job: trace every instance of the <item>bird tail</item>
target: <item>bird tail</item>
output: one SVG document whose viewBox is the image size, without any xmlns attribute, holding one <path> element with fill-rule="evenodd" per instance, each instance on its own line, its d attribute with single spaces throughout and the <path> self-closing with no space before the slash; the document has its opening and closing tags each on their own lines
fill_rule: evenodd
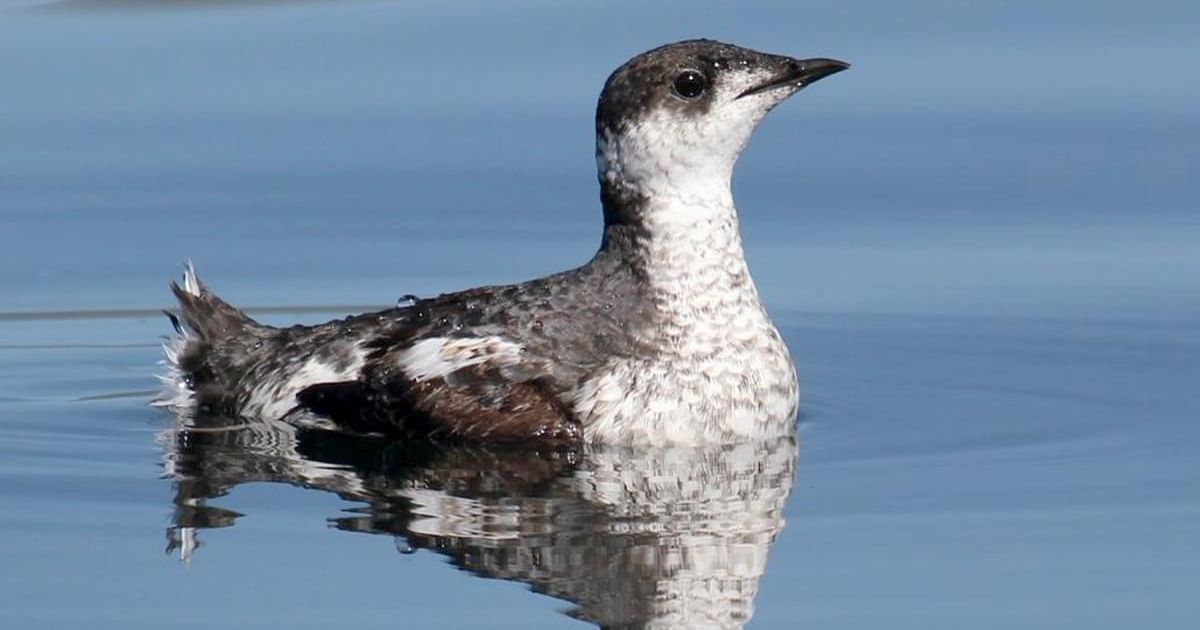
<svg viewBox="0 0 1200 630">
<path fill-rule="evenodd" d="M 171 282 L 171 288 L 180 305 L 179 318 L 167 313 L 178 333 L 186 338 L 195 335 L 198 341 L 209 342 L 239 335 L 251 328 L 262 327 L 246 314 L 223 300 L 210 291 L 198 278 L 192 263 L 188 262 L 185 268 L 182 287 L 178 282 Z"/>
<path fill-rule="evenodd" d="M 236 373 L 238 366 L 229 359 L 237 354 L 229 350 L 249 344 L 268 329 L 215 295 L 198 278 L 191 262 L 186 265 L 181 286 L 177 281 L 170 284 L 179 304 L 178 313 L 163 311 L 171 321 L 176 334 L 164 343 L 164 362 L 167 372 L 159 377 L 163 384 L 163 391 L 151 402 L 155 405 L 187 411 L 195 407 L 197 390 L 215 379 L 229 378 L 229 373 Z"/>
</svg>

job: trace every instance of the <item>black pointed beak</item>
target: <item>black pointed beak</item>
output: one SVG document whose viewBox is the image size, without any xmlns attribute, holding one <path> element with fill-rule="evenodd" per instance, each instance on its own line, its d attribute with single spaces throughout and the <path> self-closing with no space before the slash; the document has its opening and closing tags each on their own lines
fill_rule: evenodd
<svg viewBox="0 0 1200 630">
<path fill-rule="evenodd" d="M 784 87 L 791 87 L 797 90 L 828 76 L 835 74 L 849 68 L 850 64 L 839 60 L 826 58 L 813 58 L 800 60 L 791 59 L 787 61 L 781 74 L 759 85 L 750 88 L 739 94 L 737 98 L 748 96 Z"/>
</svg>

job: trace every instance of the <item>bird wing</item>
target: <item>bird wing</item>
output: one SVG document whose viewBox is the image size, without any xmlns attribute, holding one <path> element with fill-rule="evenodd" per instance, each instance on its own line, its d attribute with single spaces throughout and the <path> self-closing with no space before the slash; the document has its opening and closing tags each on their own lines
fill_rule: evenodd
<svg viewBox="0 0 1200 630">
<path fill-rule="evenodd" d="M 329 419 L 341 428 L 355 432 L 436 437 L 471 441 L 518 442 L 533 439 L 541 441 L 577 441 L 581 433 L 572 413 L 559 397 L 556 386 L 521 344 L 499 335 L 462 337 L 432 336 L 399 344 L 383 338 L 376 343 L 359 378 L 353 381 L 313 384 L 298 392 L 299 407 Z"/>
</svg>

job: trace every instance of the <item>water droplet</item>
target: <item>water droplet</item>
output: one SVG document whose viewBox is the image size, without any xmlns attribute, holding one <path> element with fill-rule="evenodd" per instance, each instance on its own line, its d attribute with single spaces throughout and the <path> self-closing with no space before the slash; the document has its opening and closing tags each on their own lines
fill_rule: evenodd
<svg viewBox="0 0 1200 630">
<path fill-rule="evenodd" d="M 541 331 L 544 325 L 541 319 L 535 319 L 532 323 L 532 327 L 534 331 Z"/>
<path fill-rule="evenodd" d="M 395 545 L 398 552 L 403 555 L 412 555 L 418 550 L 410 544 L 407 539 L 400 537 L 395 537 Z"/>
<path fill-rule="evenodd" d="M 418 302 L 420 298 L 413 294 L 406 294 L 398 298 L 396 305 L 400 308 L 404 308 L 412 306 Z"/>
<path fill-rule="evenodd" d="M 449 326 L 450 322 L 448 317 L 443 316 L 439 318 L 438 323 L 438 327 L 445 327 Z"/>
</svg>

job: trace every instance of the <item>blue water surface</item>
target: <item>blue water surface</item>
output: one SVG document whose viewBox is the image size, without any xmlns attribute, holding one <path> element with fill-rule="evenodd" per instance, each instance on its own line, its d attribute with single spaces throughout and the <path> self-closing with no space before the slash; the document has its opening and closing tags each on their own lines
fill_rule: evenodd
<svg viewBox="0 0 1200 630">
<path fill-rule="evenodd" d="M 0 5 L 0 626 L 5 628 L 250 627 L 581 627 L 662 619 L 664 625 L 834 628 L 1193 627 L 1200 622 L 1200 393 L 1200 145 L 1198 5 L 1191 2 L 824 1 L 547 3 L 540 2 L 8 0 Z M 315 445 L 299 435 L 178 433 L 173 416 L 150 407 L 170 302 L 166 284 L 189 258 L 223 295 L 272 323 L 314 322 L 412 295 L 527 279 L 586 261 L 600 240 L 591 115 L 602 80 L 627 57 L 661 43 L 702 35 L 777 53 L 844 58 L 855 65 L 780 106 L 758 130 L 734 177 L 747 251 L 760 291 L 793 351 L 803 384 L 799 442 L 668 454 L 600 453 L 578 467 L 571 456 L 452 452 L 428 460 L 381 445 Z"/>
</svg>

